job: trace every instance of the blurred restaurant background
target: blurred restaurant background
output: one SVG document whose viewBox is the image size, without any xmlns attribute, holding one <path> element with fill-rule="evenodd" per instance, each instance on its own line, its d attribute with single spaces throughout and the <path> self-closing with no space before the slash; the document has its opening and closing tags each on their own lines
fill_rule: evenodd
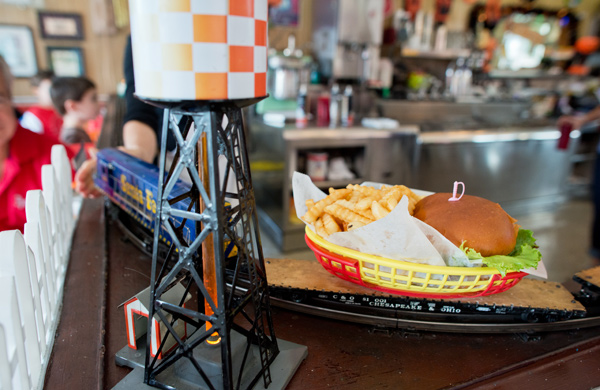
<svg viewBox="0 0 600 390">
<path fill-rule="evenodd" d="M 289 256 L 296 251 L 306 250 L 303 223 L 296 217 L 290 180 L 294 171 L 308 174 L 322 190 L 368 181 L 398 184 L 429 191 L 452 192 L 453 181 L 464 181 L 467 194 L 482 196 L 499 203 L 513 216 L 547 224 L 555 218 L 546 214 L 577 201 L 573 215 L 589 217 L 591 185 L 598 138 L 596 121 L 576 129 L 562 129 L 557 126 L 559 116 L 583 114 L 598 106 L 600 64 L 600 1 L 592 0 L 269 0 L 267 98 L 245 110 L 245 118 L 255 191 L 264 243 L 270 245 L 265 255 Z M 118 145 L 123 113 L 123 53 L 129 33 L 128 0 L 0 0 L 0 51 L 15 73 L 14 100 L 19 110 L 36 103 L 29 81 L 39 70 L 50 69 L 58 76 L 86 76 L 96 83 L 103 108 L 101 116 L 87 128 L 100 147 Z M 590 218 L 576 223 L 587 234 Z M 588 237 L 578 237 L 584 256 Z"/>
</svg>

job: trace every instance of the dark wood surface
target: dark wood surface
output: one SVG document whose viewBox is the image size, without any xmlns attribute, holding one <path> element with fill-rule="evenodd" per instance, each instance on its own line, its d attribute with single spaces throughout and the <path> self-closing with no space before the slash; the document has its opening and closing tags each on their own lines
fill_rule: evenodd
<svg viewBox="0 0 600 390">
<path fill-rule="evenodd" d="M 600 385 L 600 329 L 595 328 L 540 334 L 535 337 L 516 335 L 447 334 L 396 329 L 381 329 L 306 315 L 273 307 L 274 326 L 278 338 L 308 346 L 308 355 L 289 385 L 288 389 L 440 389 L 447 388 L 484 389 L 589 389 Z M 114 364 L 114 354 L 126 344 L 125 321 L 122 303 L 149 285 L 151 259 L 126 241 L 117 227 L 104 221 L 102 200 L 85 200 L 74 240 L 65 288 L 64 305 L 52 356 L 46 376 L 46 389 L 109 389 L 129 373 L 129 369 L 119 367 Z"/>
</svg>

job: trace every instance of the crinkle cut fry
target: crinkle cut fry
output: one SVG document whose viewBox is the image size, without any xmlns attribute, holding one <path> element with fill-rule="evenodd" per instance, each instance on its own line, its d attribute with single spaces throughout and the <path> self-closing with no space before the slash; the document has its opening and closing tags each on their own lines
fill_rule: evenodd
<svg viewBox="0 0 600 390">
<path fill-rule="evenodd" d="M 374 194 L 369 196 L 368 196 L 361 199 L 357 202 L 356 203 L 355 209 L 358 210 L 365 210 L 370 209 L 372 202 L 381 199 L 381 195 L 378 196 Z"/>
<path fill-rule="evenodd" d="M 372 221 L 376 220 L 375 219 L 371 211 L 372 210 L 358 210 L 356 209 L 356 205 L 346 200 L 339 200 L 334 203 L 340 205 L 362 216 L 371 220 Z"/>
<path fill-rule="evenodd" d="M 316 233 L 320 236 L 324 238 L 328 238 L 328 234 L 324 227 L 324 226 L 323 222 L 321 218 L 318 218 L 315 222 L 315 227 Z"/>
<path fill-rule="evenodd" d="M 342 220 L 348 222 L 360 221 L 368 224 L 371 220 L 360 215 L 336 203 L 326 206 L 325 211 Z"/>
<path fill-rule="evenodd" d="M 386 216 L 390 211 L 388 210 L 384 207 L 380 205 L 381 204 L 373 200 L 372 204 L 372 208 L 371 210 L 376 220 L 378 220 Z"/>
<path fill-rule="evenodd" d="M 348 201 L 352 203 L 356 203 L 362 198 L 362 194 L 360 192 L 356 191 L 352 191 L 348 197 L 347 198 Z"/>
<path fill-rule="evenodd" d="M 317 219 L 322 213 L 325 208 L 329 205 L 340 199 L 344 198 L 352 191 L 349 189 L 340 189 L 336 190 L 325 198 L 319 201 L 310 209 L 307 212 L 302 218 L 302 219 L 308 223 L 314 223 Z"/>
<path fill-rule="evenodd" d="M 334 217 L 327 213 L 324 213 L 321 219 L 326 232 L 330 235 L 337 232 L 341 232 L 342 230 L 338 224 L 335 220 Z"/>
<path fill-rule="evenodd" d="M 373 187 L 366 186 L 362 186 L 357 184 L 348 184 L 347 189 L 358 191 L 363 194 L 363 195 L 368 196 L 372 195 L 378 192 L 379 190 Z"/>
</svg>

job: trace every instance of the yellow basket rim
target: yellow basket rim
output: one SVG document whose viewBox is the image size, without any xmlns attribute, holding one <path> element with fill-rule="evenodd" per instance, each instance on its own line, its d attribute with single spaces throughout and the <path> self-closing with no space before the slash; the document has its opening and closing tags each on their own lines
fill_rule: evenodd
<svg viewBox="0 0 600 390">
<path fill-rule="evenodd" d="M 411 271 L 426 273 L 439 274 L 464 275 L 469 276 L 488 275 L 501 274 L 498 270 L 492 267 L 465 267 L 443 266 L 438 266 L 422 264 L 406 261 L 387 258 L 380 256 L 363 253 L 358 251 L 340 246 L 329 242 L 320 236 L 306 224 L 305 231 L 310 240 L 320 247 L 325 249 L 333 253 L 352 259 L 392 268 L 399 268 Z"/>
</svg>

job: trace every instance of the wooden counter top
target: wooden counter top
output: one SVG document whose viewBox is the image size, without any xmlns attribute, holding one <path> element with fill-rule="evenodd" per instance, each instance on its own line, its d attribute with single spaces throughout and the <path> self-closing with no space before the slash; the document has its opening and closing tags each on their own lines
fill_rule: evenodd
<svg viewBox="0 0 600 390">
<path fill-rule="evenodd" d="M 490 335 L 451 334 L 381 329 L 310 316 L 273 307 L 275 332 L 278 338 L 308 346 L 308 355 L 289 385 L 288 389 L 440 389 L 444 388 L 489 389 L 587 389 L 600 385 L 600 329 L 596 328 L 525 336 L 512 334 Z M 106 222 L 103 211 L 103 200 L 85 200 L 73 243 L 65 287 L 64 305 L 53 352 L 46 375 L 45 389 L 110 389 L 129 373 L 129 369 L 115 366 L 114 354 L 126 344 L 124 312 L 119 305 L 149 285 L 151 259 L 125 240 L 116 225 Z"/>
</svg>

